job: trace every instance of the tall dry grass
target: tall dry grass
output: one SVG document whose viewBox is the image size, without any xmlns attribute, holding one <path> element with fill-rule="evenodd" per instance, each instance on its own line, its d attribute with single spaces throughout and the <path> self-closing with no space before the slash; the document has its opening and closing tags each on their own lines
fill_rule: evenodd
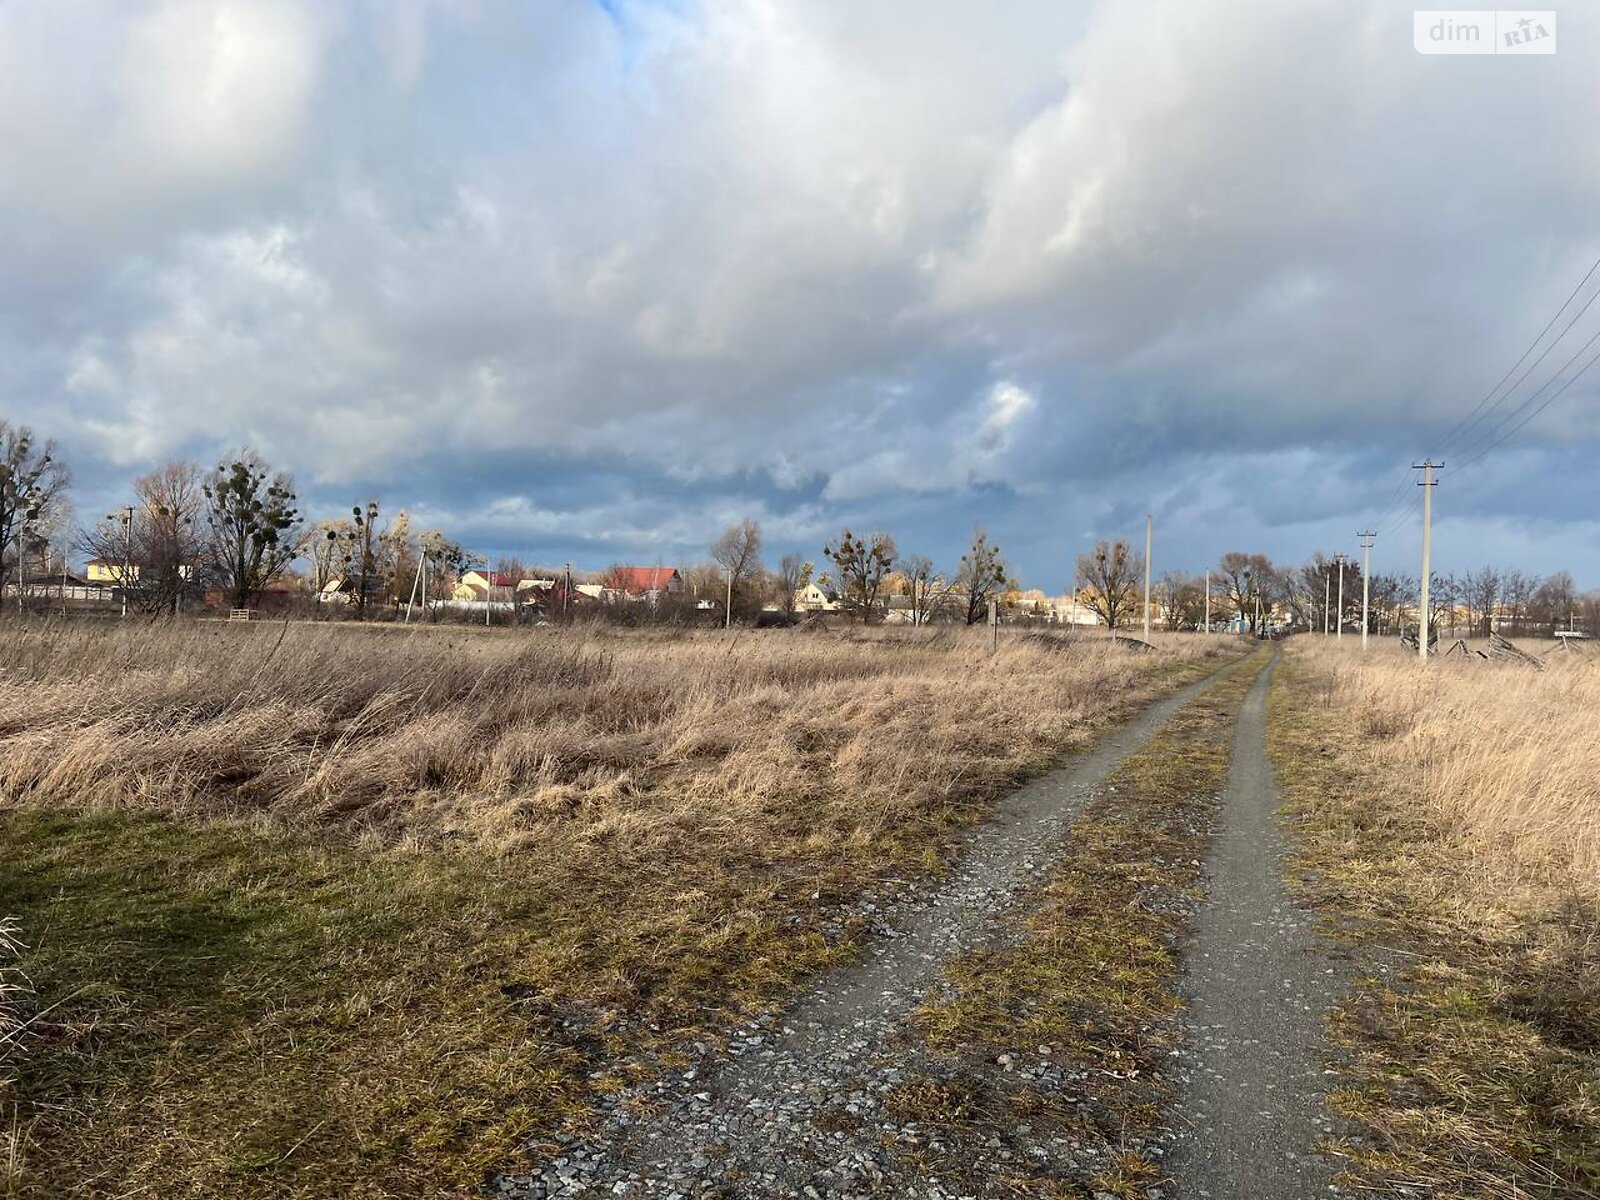
<svg viewBox="0 0 1600 1200">
<path fill-rule="evenodd" d="M 1324 674 L 1333 704 L 1353 710 L 1367 752 L 1377 764 L 1405 768 L 1395 779 L 1419 779 L 1420 798 L 1462 831 L 1469 845 L 1488 860 L 1505 855 L 1526 865 L 1556 870 L 1587 892 L 1600 891 L 1600 659 L 1584 651 L 1551 653 L 1542 673 L 1520 664 L 1454 656 L 1437 658 L 1423 670 L 1414 655 L 1388 640 L 1374 643 L 1363 658 L 1358 640 L 1297 639 L 1295 649 Z"/>
<path fill-rule="evenodd" d="M 870 837 L 878 827 L 971 801 L 1088 734 L 1149 690 L 1141 683 L 1156 666 L 1222 652 L 1216 639 L 1174 638 L 1152 657 L 1086 638 L 1072 645 L 1019 635 L 991 656 L 986 638 L 950 632 L 868 636 L 783 630 L 714 635 L 411 632 L 316 626 L 102 624 L 14 625 L 0 646 L 0 797 L 29 804 L 148 808 L 186 814 L 272 817 L 368 830 L 387 838 L 467 838 L 501 849 L 540 845 L 572 831 L 647 855 L 679 839 L 776 831 L 798 838 Z"/>
<path fill-rule="evenodd" d="M 18 964 L 23 950 L 19 924 L 13 917 L 0 918 L 0 1194 L 10 1195 L 17 1188 L 22 1166 L 22 1136 L 19 1116 L 13 1095 L 27 1027 L 25 1006 L 31 995 L 28 980 Z"/>
<path fill-rule="evenodd" d="M 712 633 L 430 630 L 111 623 L 0 625 L 0 907 L 52 932 L 29 953 L 34 980 L 61 1026 L 25 1063 L 23 1107 L 35 1187 L 75 1195 L 91 1166 L 123 1189 L 164 1196 L 214 1196 L 222 1179 L 241 1195 L 466 1195 L 532 1135 L 548 1136 L 685 1040 L 700 1039 L 853 954 L 861 928 L 857 900 L 939 868 L 955 829 L 982 816 L 1000 792 L 1218 655 L 1240 653 L 1226 638 L 1172 638 L 1151 655 L 1089 639 L 1068 643 L 1007 632 L 994 656 L 981 633 L 783 630 Z"/>
<path fill-rule="evenodd" d="M 25 1028 L 23 1005 L 29 994 L 26 978 L 18 965 L 24 945 L 21 941 L 19 923 L 13 918 L 0 918 L 0 1101 L 4 1101 L 11 1079 L 9 1069 L 20 1053 L 21 1041 Z"/>
</svg>

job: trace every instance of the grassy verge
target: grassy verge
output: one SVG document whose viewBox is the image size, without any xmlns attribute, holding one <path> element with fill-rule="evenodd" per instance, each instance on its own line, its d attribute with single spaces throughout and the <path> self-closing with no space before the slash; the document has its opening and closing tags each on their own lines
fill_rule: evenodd
<svg viewBox="0 0 1600 1200">
<path fill-rule="evenodd" d="M 935 1130 L 941 1145 L 1009 1143 L 1019 1130 L 1046 1153 L 1031 1161 L 1019 1154 L 1009 1185 L 1018 1196 L 1079 1196 L 1084 1188 L 1117 1196 L 1140 1196 L 1163 1175 L 1146 1146 L 1170 1093 L 1161 1071 L 1177 1038 L 1179 958 L 1190 915 L 1201 894 L 1201 874 L 1219 795 L 1225 785 L 1234 715 L 1257 671 L 1238 669 L 1184 709 L 1144 748 L 1126 760 L 1071 828 L 1045 884 L 1019 906 L 1020 936 L 1011 944 L 968 954 L 946 968 L 950 992 L 921 1008 L 913 1019 L 933 1063 L 928 1071 L 907 1081 L 891 1099 L 890 1113 Z M 945 1169 L 932 1157 L 925 1169 Z M 1099 1168 L 1083 1174 L 1086 1160 Z"/>
<path fill-rule="evenodd" d="M 64 683 L 57 697 L 26 681 L 62 677 L 59 648 L 23 645 L 0 689 L 0 721 L 13 800 L 0 808 L 0 914 L 19 917 L 36 1005 L 20 1076 L 0 1098 L 21 1152 L 0 1177 L 14 1195 L 361 1197 L 473 1194 L 493 1167 L 514 1165 L 524 1139 L 584 1121 L 594 1098 L 676 1041 L 714 1029 L 855 952 L 848 902 L 887 877 L 937 870 L 954 831 L 982 816 L 993 796 L 1137 705 L 1215 664 L 1023 646 L 994 660 L 961 639 L 940 646 L 767 640 L 736 656 L 718 639 L 615 641 L 599 647 L 436 650 L 424 692 L 403 691 L 419 674 L 325 630 L 285 665 L 270 640 L 253 630 L 225 653 L 196 646 L 181 668 L 151 668 L 154 695 L 129 683 L 154 651 L 132 642 L 111 646 L 114 684 Z M 228 674 L 199 671 L 194 661 L 219 652 L 234 664 Z M 339 780 L 366 814 L 352 830 Z M 69 766 L 92 784 L 74 804 Z M 277 694 L 242 700 L 241 678 Z M 1099 689 L 1092 705 L 1074 698 L 1073 687 Z"/>
<path fill-rule="evenodd" d="M 1366 1192 L 1508 1198 L 1600 1195 L 1600 914 L 1568 877 L 1477 845 L 1474 822 L 1451 818 L 1442 807 L 1423 803 L 1425 760 L 1387 753 L 1375 767 L 1369 741 L 1398 734 L 1335 702 L 1335 683 L 1325 665 L 1300 652 L 1291 655 L 1273 682 L 1270 749 L 1295 822 L 1303 888 L 1360 960 L 1375 965 L 1331 1020 L 1341 1079 L 1330 1103 L 1363 1131 L 1335 1147 L 1347 1162 L 1346 1179 Z"/>
</svg>

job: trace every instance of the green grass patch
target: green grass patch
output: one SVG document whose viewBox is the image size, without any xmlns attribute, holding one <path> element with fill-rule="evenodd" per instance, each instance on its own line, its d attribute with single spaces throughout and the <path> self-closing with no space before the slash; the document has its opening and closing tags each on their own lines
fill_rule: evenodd
<svg viewBox="0 0 1600 1200">
<path fill-rule="evenodd" d="M 319 846 L 285 833 L 128 815 L 72 815 L 23 810 L 0 813 L 0 910 L 20 914 L 29 943 L 27 968 L 41 1001 L 53 1005 L 35 1024 L 11 1111 L 23 1144 L 20 1169 L 9 1182 L 13 1194 L 380 1196 L 466 1194 L 480 1186 L 488 1169 L 513 1159 L 523 1138 L 583 1114 L 594 1082 L 587 1075 L 621 1046 L 651 1040 L 619 1014 L 629 983 L 616 962 L 642 956 L 648 930 L 617 928 L 610 942 L 596 936 L 597 920 L 528 861 L 498 862 L 476 856 Z M 699 959 L 682 946 L 655 949 L 696 965 L 656 974 L 661 1002 L 640 1008 L 669 1023 L 722 960 L 743 960 L 747 970 L 718 988 L 730 1008 L 832 961 L 839 951 L 804 933 L 784 935 L 760 927 L 709 931 Z"/>
<path fill-rule="evenodd" d="M 1389 963 L 1388 973 L 1370 972 L 1329 1019 L 1341 1077 L 1330 1103 L 1362 1131 L 1334 1147 L 1346 1160 L 1346 1178 L 1361 1189 L 1391 1194 L 1505 1198 L 1600 1196 L 1600 915 L 1550 878 L 1532 878 L 1504 860 L 1488 864 L 1453 830 L 1415 802 L 1417 779 L 1378 775 L 1363 762 L 1350 716 L 1331 707 L 1327 680 L 1290 655 L 1273 682 L 1269 747 L 1293 817 L 1301 888 L 1360 961 Z"/>
</svg>

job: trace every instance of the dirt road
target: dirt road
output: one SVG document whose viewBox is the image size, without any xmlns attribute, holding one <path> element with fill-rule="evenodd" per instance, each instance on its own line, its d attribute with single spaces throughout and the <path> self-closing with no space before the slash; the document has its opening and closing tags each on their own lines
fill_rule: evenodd
<svg viewBox="0 0 1600 1200">
<path fill-rule="evenodd" d="M 1183 991 L 1190 1005 L 1184 1021 L 1193 1076 L 1176 1113 L 1180 1139 L 1169 1164 L 1180 1197 L 1213 1200 L 1299 1200 L 1328 1194 L 1332 1168 L 1314 1147 L 1329 1126 L 1321 1100 L 1326 1080 L 1316 1048 L 1321 1040 L 1323 1015 L 1335 999 L 1337 981 L 1309 926 L 1309 917 L 1292 904 L 1282 880 L 1283 840 L 1273 815 L 1279 801 L 1266 751 L 1266 696 L 1276 659 L 1256 680 L 1243 705 L 1236 724 L 1228 786 L 1208 872 L 1210 888 L 1189 949 Z"/>
<path fill-rule="evenodd" d="M 736 1033 L 726 1055 L 709 1053 L 673 1078 L 618 1099 L 601 1138 L 569 1146 L 535 1175 L 499 1180 L 499 1191 L 516 1197 L 737 1195 L 768 1196 L 946 1195 L 937 1185 L 896 1178 L 894 1146 L 929 1134 L 897 1126 L 882 1115 L 882 1097 L 907 1075 L 909 1049 L 899 1038 L 906 1016 L 940 984 L 942 965 L 991 936 L 1017 894 L 1042 875 L 1066 827 L 1113 770 L 1231 665 L 1157 703 L 1081 755 L 1017 791 L 1000 805 L 996 817 L 971 833 L 956 869 L 935 888 L 887 915 L 888 932 L 873 942 L 863 963 L 822 979 L 791 1008 Z"/>
<path fill-rule="evenodd" d="M 956 869 L 936 886 L 876 915 L 882 927 L 861 964 L 821 979 L 792 1005 L 734 1032 L 726 1051 L 701 1045 L 675 1075 L 616 1097 L 597 1136 L 569 1143 L 532 1175 L 499 1179 L 497 1190 L 511 1197 L 809 1197 L 915 1196 L 933 1200 L 1018 1194 L 1008 1181 L 1024 1156 L 1032 1178 L 1085 1178 L 1077 1141 L 1023 1128 L 969 1150 L 961 1185 L 938 1182 L 912 1165 L 949 1138 L 936 1124 L 896 1121 L 885 1099 L 925 1067 L 916 1038 L 904 1036 L 907 1015 L 942 989 L 945 964 L 1014 928 L 1007 915 L 1050 866 L 1065 831 L 1117 769 L 1188 703 L 1237 663 L 1159 702 L 1085 753 L 1008 797 L 993 820 L 970 833 Z M 1186 956 L 1188 1081 L 1175 1117 L 1181 1133 L 1155 1196 L 1296 1200 L 1329 1193 L 1329 1172 L 1313 1149 L 1323 1130 L 1317 1045 L 1335 983 L 1281 882 L 1281 845 L 1273 814 L 1277 800 L 1265 749 L 1265 696 L 1273 669 L 1269 664 L 1247 693 L 1233 735 L 1231 767 L 1208 872 L 1209 891 Z"/>
</svg>

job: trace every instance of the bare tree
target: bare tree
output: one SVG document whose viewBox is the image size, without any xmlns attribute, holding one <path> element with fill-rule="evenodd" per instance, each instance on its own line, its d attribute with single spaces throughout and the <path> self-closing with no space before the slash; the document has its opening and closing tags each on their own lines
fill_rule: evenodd
<svg viewBox="0 0 1600 1200">
<path fill-rule="evenodd" d="M 973 625 L 985 618 L 989 601 L 1004 592 L 1009 584 L 1008 566 L 1002 558 L 999 546 L 990 543 L 984 530 L 975 526 L 971 547 L 962 558 L 956 574 L 955 586 L 966 596 L 966 624 Z"/>
<path fill-rule="evenodd" d="M 1139 583 L 1143 569 L 1142 558 L 1131 553 L 1127 540 L 1119 539 L 1114 542 L 1100 541 L 1091 552 L 1078 557 L 1076 567 L 1077 580 L 1081 589 L 1088 590 L 1088 606 L 1108 628 L 1115 630 L 1125 623 L 1136 611 L 1139 600 Z"/>
<path fill-rule="evenodd" d="M 737 524 L 730 526 L 711 544 L 710 551 L 712 558 L 723 570 L 725 577 L 726 603 L 725 627 L 731 627 L 735 594 L 751 578 L 763 569 L 760 558 L 761 532 L 758 521 L 747 519 Z"/>
<path fill-rule="evenodd" d="M 1461 604 L 1462 592 L 1462 581 L 1452 573 L 1436 577 L 1437 595 L 1443 610 L 1444 626 L 1448 628 L 1449 635 L 1453 640 L 1457 634 L 1457 614 Z M 1430 596 L 1434 594 L 1430 588 Z"/>
<path fill-rule="evenodd" d="M 779 602 L 786 619 L 792 621 L 795 616 L 798 593 L 808 585 L 813 571 L 813 566 L 798 554 L 790 553 L 782 556 L 776 578 Z"/>
<path fill-rule="evenodd" d="M 846 527 L 837 541 L 828 543 L 823 553 L 835 563 L 842 607 L 846 613 L 859 615 L 865 623 L 880 615 L 880 593 L 885 579 L 897 559 L 897 549 L 892 538 L 884 533 L 874 533 L 869 538 L 856 536 Z"/>
<path fill-rule="evenodd" d="M 1481 624 L 1481 632 L 1486 636 L 1494 627 L 1495 612 L 1500 596 L 1501 580 L 1500 573 L 1491 566 L 1485 566 L 1478 571 L 1466 576 L 1463 581 L 1463 595 L 1469 610 L 1469 625 L 1475 621 Z"/>
<path fill-rule="evenodd" d="M 946 580 L 936 572 L 930 557 L 918 555 L 902 560 L 900 564 L 900 572 L 905 581 L 912 608 L 912 623 L 917 626 L 927 625 L 944 605 L 954 585 Z"/>
<path fill-rule="evenodd" d="M 1503 590 L 1509 621 L 1513 628 L 1520 629 L 1524 622 L 1532 617 L 1530 610 L 1534 598 L 1542 586 L 1540 579 L 1536 576 L 1530 576 L 1519 570 L 1513 570 L 1506 573 L 1503 583 Z"/>
<path fill-rule="evenodd" d="M 1239 617 L 1246 621 L 1250 630 L 1254 632 L 1257 624 L 1256 609 L 1258 600 L 1264 610 L 1270 610 L 1271 598 L 1278 585 L 1278 574 L 1270 560 L 1265 555 L 1230 552 L 1222 556 L 1218 569 L 1222 579 L 1225 594 L 1234 606 Z"/>
<path fill-rule="evenodd" d="M 233 607 L 244 608 L 290 563 L 296 553 L 299 516 L 292 481 L 282 472 L 269 476 L 268 469 L 253 452 L 243 452 L 230 462 L 221 463 L 204 485 L 211 566 Z"/>
<path fill-rule="evenodd" d="M 189 462 L 173 461 L 134 481 L 133 502 L 80 533 L 78 547 L 90 557 L 104 561 L 131 602 L 146 612 L 179 611 L 184 596 L 197 588 L 207 545 L 201 472 Z"/>
<path fill-rule="evenodd" d="M 412 532 L 410 515 L 402 508 L 391 518 L 378 536 L 379 571 L 385 588 L 396 605 L 404 598 L 408 597 L 419 583 L 420 559 L 419 550 Z"/>
<path fill-rule="evenodd" d="M 354 544 L 355 606 L 358 619 L 365 619 L 368 600 L 380 581 L 378 577 L 377 532 L 376 527 L 379 514 L 379 503 L 371 499 L 364 510 L 360 505 L 352 506 L 352 524 L 355 531 Z"/>
<path fill-rule="evenodd" d="M 1160 577 L 1155 588 L 1158 607 L 1163 625 L 1168 632 L 1196 628 L 1203 622 L 1204 602 L 1201 581 L 1181 570 L 1169 570 Z"/>
<path fill-rule="evenodd" d="M 420 555 L 427 565 L 429 593 L 426 608 L 437 613 L 439 603 L 480 556 L 436 529 L 424 531 L 417 537 Z"/>
<path fill-rule="evenodd" d="M 686 592 L 696 600 L 721 600 L 725 591 L 725 580 L 723 570 L 714 563 L 706 562 L 692 565 L 683 571 L 683 575 Z"/>
<path fill-rule="evenodd" d="M 8 421 L 0 420 L 0 597 L 4 594 L 8 563 L 14 564 L 20 585 L 27 546 L 47 525 L 62 502 L 70 479 L 69 472 L 56 456 L 54 442 L 37 443 L 28 427 L 11 425 Z"/>
<path fill-rule="evenodd" d="M 1535 593 L 1534 604 L 1538 611 L 1539 624 L 1546 627 L 1552 635 L 1556 629 L 1571 628 L 1577 605 L 1577 594 L 1574 582 L 1570 574 L 1563 570 L 1554 573 L 1542 582 Z"/>
</svg>

